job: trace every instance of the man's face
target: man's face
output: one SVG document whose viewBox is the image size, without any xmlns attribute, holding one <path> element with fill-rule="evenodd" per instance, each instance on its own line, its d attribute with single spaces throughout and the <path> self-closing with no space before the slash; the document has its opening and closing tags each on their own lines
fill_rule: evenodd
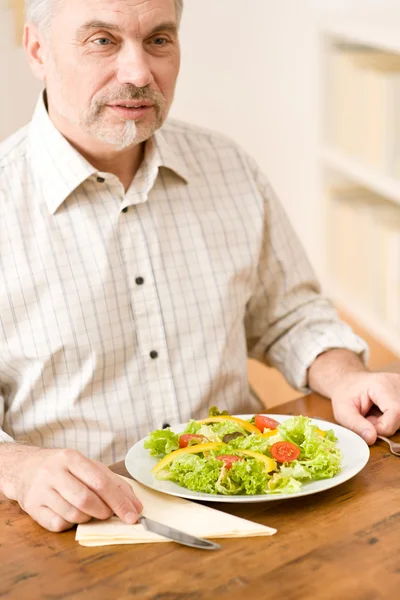
<svg viewBox="0 0 400 600">
<path fill-rule="evenodd" d="M 44 53 L 44 72 L 50 112 L 81 131 L 119 149 L 123 149 L 148 139 L 165 120 L 172 102 L 180 64 L 180 53 L 174 0 L 62 0 L 60 7 L 55 9 Z"/>
</svg>

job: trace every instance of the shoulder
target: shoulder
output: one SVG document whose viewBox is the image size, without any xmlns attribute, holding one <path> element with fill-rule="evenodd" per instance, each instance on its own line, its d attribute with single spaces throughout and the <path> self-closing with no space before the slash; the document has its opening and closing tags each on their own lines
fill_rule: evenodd
<svg viewBox="0 0 400 600">
<path fill-rule="evenodd" d="M 180 143 L 190 147 L 194 150 L 201 149 L 205 150 L 207 149 L 213 152 L 221 152 L 229 150 L 239 154 L 245 154 L 239 145 L 230 138 L 222 133 L 174 119 L 168 119 L 162 128 L 162 132 L 169 143 Z"/>
</svg>

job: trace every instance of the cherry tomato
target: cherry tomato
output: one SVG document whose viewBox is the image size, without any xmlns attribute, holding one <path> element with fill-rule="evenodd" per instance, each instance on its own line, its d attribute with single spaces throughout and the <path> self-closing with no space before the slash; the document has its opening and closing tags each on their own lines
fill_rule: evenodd
<svg viewBox="0 0 400 600">
<path fill-rule="evenodd" d="M 225 465 L 226 469 L 230 469 L 235 461 L 236 462 L 243 460 L 241 457 L 233 455 L 221 455 L 217 457 L 216 458 L 216 459 L 224 462 L 224 467 Z"/>
<path fill-rule="evenodd" d="M 255 415 L 255 426 L 263 433 L 265 428 L 266 429 L 276 429 L 279 424 L 276 420 L 260 414 Z"/>
<path fill-rule="evenodd" d="M 206 443 L 209 441 L 205 436 L 196 434 L 182 434 L 179 439 L 179 444 L 180 448 L 187 448 L 191 440 L 193 440 L 197 442 L 198 443 Z"/>
<path fill-rule="evenodd" d="M 289 462 L 296 460 L 300 455 L 300 448 L 295 444 L 291 442 L 285 441 L 281 441 L 283 442 L 278 442 L 272 445 L 270 450 L 273 457 L 280 463 Z"/>
</svg>

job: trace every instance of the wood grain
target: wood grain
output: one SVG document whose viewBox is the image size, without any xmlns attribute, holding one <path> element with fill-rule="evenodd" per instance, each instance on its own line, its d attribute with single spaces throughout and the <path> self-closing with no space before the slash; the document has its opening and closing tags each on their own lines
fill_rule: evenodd
<svg viewBox="0 0 400 600">
<path fill-rule="evenodd" d="M 271 538 L 221 540 L 222 549 L 216 553 L 197 551 L 173 543 L 85 548 L 75 543 L 73 530 L 58 535 L 47 532 L 33 522 L 15 503 L 0 499 L 0 598 L 7 600 L 116 599 L 165 600 L 252 599 L 319 600 L 369 600 L 398 598 L 400 586 L 400 492 L 399 479 L 400 459 L 389 454 L 385 443 L 379 442 L 371 451 L 371 459 L 365 469 L 351 481 L 325 492 L 299 499 L 234 506 L 223 504 L 219 508 L 276 528 L 279 532 Z M 333 420 L 329 402 L 315 394 L 279 407 L 276 412 L 317 416 Z M 114 468 L 123 473 L 123 464 Z"/>
</svg>

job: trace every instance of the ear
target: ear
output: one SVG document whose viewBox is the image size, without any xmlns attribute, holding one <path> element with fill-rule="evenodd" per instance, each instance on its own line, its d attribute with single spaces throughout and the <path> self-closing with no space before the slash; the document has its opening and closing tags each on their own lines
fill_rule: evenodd
<svg viewBox="0 0 400 600">
<path fill-rule="evenodd" d="M 39 79 L 45 81 L 45 39 L 42 32 L 40 32 L 36 24 L 29 22 L 24 25 L 23 42 L 24 48 L 30 65 L 34 75 Z"/>
</svg>

